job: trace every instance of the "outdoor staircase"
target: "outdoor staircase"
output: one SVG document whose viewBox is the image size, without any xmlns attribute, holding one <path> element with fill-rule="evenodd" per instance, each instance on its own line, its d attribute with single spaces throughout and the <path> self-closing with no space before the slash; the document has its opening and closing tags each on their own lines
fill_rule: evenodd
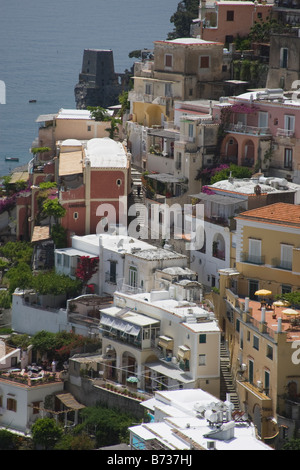
<svg viewBox="0 0 300 470">
<path fill-rule="evenodd" d="M 220 350 L 220 398 L 222 401 L 226 401 L 229 393 L 230 398 L 230 402 L 234 403 L 234 410 L 240 410 L 240 405 L 239 401 L 238 396 L 235 389 L 232 376 L 230 370 L 230 362 L 229 355 L 228 351 L 224 342 L 222 340 Z"/>
</svg>

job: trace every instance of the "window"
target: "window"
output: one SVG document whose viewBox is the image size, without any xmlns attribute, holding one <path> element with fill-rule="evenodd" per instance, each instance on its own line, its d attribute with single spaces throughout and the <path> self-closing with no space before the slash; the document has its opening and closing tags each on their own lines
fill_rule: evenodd
<svg viewBox="0 0 300 470">
<path fill-rule="evenodd" d="M 266 356 L 268 358 L 272 360 L 273 360 L 273 347 L 269 345 L 267 345 Z"/>
<path fill-rule="evenodd" d="M 286 48 L 281 48 L 280 51 L 280 67 L 283 68 L 287 68 L 288 62 L 288 49 Z"/>
<path fill-rule="evenodd" d="M 209 68 L 210 66 L 210 57 L 208 56 L 200 56 L 200 64 L 199 64 L 201 69 L 205 68 Z"/>
<path fill-rule="evenodd" d="M 267 396 L 269 395 L 270 381 L 270 373 L 267 371 L 265 371 L 264 378 L 264 391 Z"/>
<path fill-rule="evenodd" d="M 284 130 L 287 131 L 288 131 L 288 135 L 290 135 L 294 132 L 295 126 L 295 116 L 291 115 L 285 115 L 284 118 Z"/>
<path fill-rule="evenodd" d="M 120 187 L 122 183 L 122 180 L 121 179 L 117 179 L 116 182 L 117 186 Z"/>
<path fill-rule="evenodd" d="M 268 112 L 259 112 L 259 114 L 258 127 L 263 128 L 267 128 L 268 126 Z"/>
<path fill-rule="evenodd" d="M 39 414 L 39 413 L 40 409 L 39 411 L 40 403 L 38 402 L 33 402 L 32 404 L 33 410 L 33 414 Z"/>
<path fill-rule="evenodd" d="M 259 350 L 259 338 L 257 336 L 253 335 L 253 348 L 257 350 Z"/>
<path fill-rule="evenodd" d="M 137 287 L 137 269 L 134 267 L 130 267 L 129 270 L 129 285 L 132 287 Z"/>
<path fill-rule="evenodd" d="M 151 95 L 152 93 L 152 88 L 151 84 L 147 83 L 145 85 L 145 94 Z"/>
<path fill-rule="evenodd" d="M 229 10 L 228 12 L 227 10 L 227 21 L 234 21 L 234 12 L 233 10 Z"/>
<path fill-rule="evenodd" d="M 116 284 L 116 265 L 117 265 L 116 261 L 110 261 L 110 267 L 109 278 L 109 282 Z"/>
<path fill-rule="evenodd" d="M 166 54 L 165 57 L 165 67 L 171 68 L 173 65 L 173 56 L 169 54 Z"/>
<path fill-rule="evenodd" d="M 182 155 L 181 152 L 178 152 L 177 154 L 177 158 L 176 163 L 175 165 L 177 170 L 180 170 L 181 168 L 182 159 Z"/>
<path fill-rule="evenodd" d="M 206 334 L 200 334 L 199 337 L 199 343 L 202 344 L 206 343 Z"/>
<path fill-rule="evenodd" d="M 293 251 L 293 247 L 294 246 L 290 245 L 281 244 L 281 259 L 280 266 L 281 268 L 291 270 L 292 268 L 292 261 Z"/>
<path fill-rule="evenodd" d="M 291 293 L 292 291 L 291 286 L 289 285 L 282 285 L 281 288 L 281 292 L 282 294 Z"/>
<path fill-rule="evenodd" d="M 239 332 L 240 332 L 240 321 L 238 318 L 236 321 L 236 331 Z"/>
<path fill-rule="evenodd" d="M 253 239 L 249 239 L 249 262 L 256 264 L 259 264 L 261 261 L 261 240 Z"/>
<path fill-rule="evenodd" d="M 56 264 L 58 265 L 62 265 L 62 255 L 59 253 L 57 253 L 56 256 Z"/>
<path fill-rule="evenodd" d="M 7 410 L 10 411 L 16 412 L 17 410 L 17 401 L 15 399 L 9 398 L 7 400 Z"/>
<path fill-rule="evenodd" d="M 70 261 L 70 259 L 68 255 L 64 255 L 64 259 L 63 263 L 64 267 L 69 267 Z"/>
<path fill-rule="evenodd" d="M 205 366 L 206 364 L 206 355 L 204 354 L 200 354 L 199 357 L 199 366 Z"/>
<path fill-rule="evenodd" d="M 285 148 L 284 153 L 284 168 L 292 170 L 293 152 L 294 151 L 290 148 Z"/>
<path fill-rule="evenodd" d="M 253 374 L 254 368 L 254 364 L 253 360 L 249 359 L 248 364 L 248 380 L 250 384 L 253 384 L 254 372 Z"/>
<path fill-rule="evenodd" d="M 247 334 L 247 341 L 250 341 L 251 337 L 250 331 L 248 329 Z"/>
<path fill-rule="evenodd" d="M 91 131 L 91 126 L 89 124 L 87 127 L 87 131 L 91 132 L 89 131 Z"/>
<path fill-rule="evenodd" d="M 78 212 L 74 212 L 73 214 L 73 218 L 76 220 L 77 220 L 79 216 Z"/>
<path fill-rule="evenodd" d="M 165 86 L 165 96 L 167 97 L 171 97 L 172 95 L 172 84 L 170 83 L 166 83 Z"/>
</svg>

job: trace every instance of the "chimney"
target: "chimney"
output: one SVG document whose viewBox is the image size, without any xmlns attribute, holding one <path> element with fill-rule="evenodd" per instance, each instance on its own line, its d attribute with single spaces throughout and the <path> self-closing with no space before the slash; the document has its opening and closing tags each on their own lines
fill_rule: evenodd
<svg viewBox="0 0 300 470">
<path fill-rule="evenodd" d="M 282 319 L 280 316 L 278 319 L 277 332 L 280 333 L 282 332 Z"/>
<path fill-rule="evenodd" d="M 249 312 L 249 297 L 246 297 L 245 300 L 245 312 Z"/>
<path fill-rule="evenodd" d="M 262 307 L 261 310 L 261 322 L 264 323 L 265 323 L 265 307 Z"/>
</svg>

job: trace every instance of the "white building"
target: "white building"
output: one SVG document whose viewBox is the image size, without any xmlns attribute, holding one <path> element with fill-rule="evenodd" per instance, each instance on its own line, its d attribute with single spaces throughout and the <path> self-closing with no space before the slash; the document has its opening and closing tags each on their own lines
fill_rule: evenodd
<svg viewBox="0 0 300 470">
<path fill-rule="evenodd" d="M 114 306 L 100 310 L 100 332 L 104 357 L 106 362 L 105 377 L 123 383 L 132 375 L 136 376 L 140 388 L 151 392 L 158 389 L 191 388 L 201 387 L 216 395 L 220 394 L 220 368 L 219 364 L 220 338 L 220 330 L 213 313 L 191 301 L 184 300 L 184 296 L 176 295 L 177 286 L 173 285 L 166 291 L 154 291 L 147 293 L 131 294 L 116 292 L 114 298 Z"/>
<path fill-rule="evenodd" d="M 233 410 L 233 405 L 229 401 L 223 402 L 219 400 L 214 396 L 200 389 L 156 392 L 154 398 L 140 404 L 145 407 L 152 416 L 151 422 L 129 428 L 131 449 L 138 450 L 168 450 L 172 451 L 185 450 L 273 450 L 257 438 L 254 426 L 247 420 L 247 416 Z M 180 462 L 187 464 L 186 460 Z"/>
<path fill-rule="evenodd" d="M 77 265 L 81 256 L 99 257 L 99 268 L 97 272 L 89 282 L 89 284 L 94 284 L 96 293 L 101 294 L 108 294 L 112 295 L 118 289 L 126 288 L 128 291 L 135 292 L 139 289 L 142 291 L 150 291 L 154 286 L 154 272 L 156 268 L 164 268 L 178 266 L 183 268 L 187 266 L 187 256 L 165 249 L 159 248 L 150 244 L 127 235 L 102 234 L 98 235 L 77 236 L 72 236 L 72 248 L 55 249 L 55 266 L 56 272 L 74 277 Z"/>
</svg>

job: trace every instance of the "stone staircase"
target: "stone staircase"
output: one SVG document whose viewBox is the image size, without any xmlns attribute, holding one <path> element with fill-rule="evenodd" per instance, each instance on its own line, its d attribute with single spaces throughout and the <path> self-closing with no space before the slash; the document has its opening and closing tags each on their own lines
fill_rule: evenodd
<svg viewBox="0 0 300 470">
<path fill-rule="evenodd" d="M 224 342 L 222 340 L 220 350 L 220 399 L 225 402 L 229 393 L 230 400 L 234 405 L 234 410 L 240 410 L 240 406 L 239 399 L 237 394 L 233 383 L 233 379 L 230 370 L 230 364 L 229 355 L 228 351 Z"/>
</svg>

